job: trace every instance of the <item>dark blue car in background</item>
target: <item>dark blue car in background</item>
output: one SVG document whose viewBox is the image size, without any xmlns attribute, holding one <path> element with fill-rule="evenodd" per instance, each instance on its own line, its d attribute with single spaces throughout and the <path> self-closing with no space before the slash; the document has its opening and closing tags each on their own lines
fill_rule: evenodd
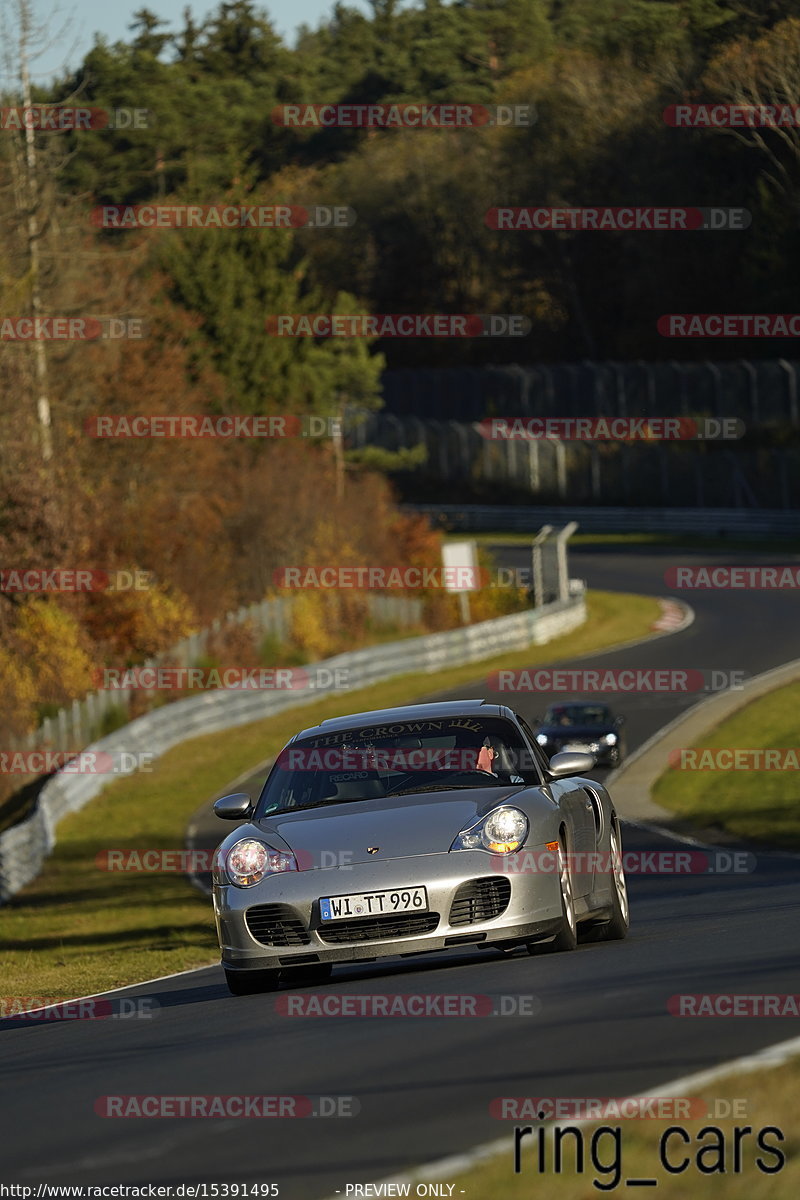
<svg viewBox="0 0 800 1200">
<path fill-rule="evenodd" d="M 549 706 L 541 721 L 536 737 L 537 742 L 548 758 L 562 751 L 577 751 L 593 754 L 597 766 L 617 766 L 625 756 L 624 718 L 615 716 L 607 705 L 594 703 L 564 702 Z"/>
</svg>

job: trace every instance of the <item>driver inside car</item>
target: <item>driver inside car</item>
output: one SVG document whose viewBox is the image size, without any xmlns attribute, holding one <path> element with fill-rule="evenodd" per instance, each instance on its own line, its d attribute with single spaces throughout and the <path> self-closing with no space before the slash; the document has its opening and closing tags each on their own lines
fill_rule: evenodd
<svg viewBox="0 0 800 1200">
<path fill-rule="evenodd" d="M 519 772 L 519 768 L 514 760 L 518 757 L 513 751 L 503 740 L 493 739 L 487 736 L 484 740 L 477 759 L 477 768 L 499 777 L 507 777 L 508 783 L 525 783 L 524 777 Z"/>
<path fill-rule="evenodd" d="M 477 769 L 485 771 L 492 774 L 496 774 L 493 765 L 496 755 L 496 750 L 492 745 L 489 737 L 485 737 L 477 759 Z"/>
</svg>

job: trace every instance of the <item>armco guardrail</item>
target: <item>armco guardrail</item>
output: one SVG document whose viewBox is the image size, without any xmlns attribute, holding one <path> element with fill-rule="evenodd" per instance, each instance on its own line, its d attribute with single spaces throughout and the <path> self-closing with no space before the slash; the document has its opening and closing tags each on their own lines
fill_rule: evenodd
<svg viewBox="0 0 800 1200">
<path fill-rule="evenodd" d="M 711 536 L 762 535 L 800 537 L 800 510 L 698 508 L 628 508 L 453 505 L 452 504 L 405 506 L 410 510 L 427 514 L 435 524 L 455 532 L 505 531 L 536 532 L 544 523 L 557 525 L 576 520 L 582 532 L 648 532 L 705 534 Z"/>
<path fill-rule="evenodd" d="M 130 689 L 101 689 L 58 710 L 54 716 L 45 718 L 39 728 L 19 737 L 6 736 L 5 745 L 11 750 L 29 751 L 41 749 L 52 749 L 73 752 L 82 748 L 102 730 L 104 717 L 110 709 L 121 707 L 128 713 L 132 693 Z M 256 641 L 268 634 L 274 634 L 280 642 L 288 641 L 292 618 L 292 601 L 290 596 L 269 598 L 233 612 L 214 622 L 212 626 L 187 637 L 167 651 L 139 664 L 146 669 L 162 666 L 192 667 L 207 653 L 213 637 L 236 625 L 250 624 Z M 369 618 L 379 627 L 407 628 L 421 624 L 423 617 L 423 602 L 417 597 L 366 593 Z"/>
<path fill-rule="evenodd" d="M 114 755 L 144 753 L 157 757 L 186 739 L 252 722 L 292 707 L 311 703 L 333 689 L 333 682 L 346 671 L 348 689 L 355 689 L 410 672 L 434 673 L 445 667 L 473 662 L 502 652 L 523 649 L 532 644 L 542 644 L 579 626 L 587 619 L 583 592 L 563 601 L 451 631 L 394 642 L 345 653 L 306 667 L 309 672 L 328 668 L 332 686 L 312 691 L 250 691 L 214 690 L 167 705 L 146 714 L 90 746 L 84 751 Z M 57 824 L 64 816 L 83 807 L 113 779 L 130 772 L 120 769 L 114 776 L 60 772 L 44 785 L 35 810 L 27 819 L 0 835 L 0 904 L 36 877 L 55 844 Z"/>
</svg>

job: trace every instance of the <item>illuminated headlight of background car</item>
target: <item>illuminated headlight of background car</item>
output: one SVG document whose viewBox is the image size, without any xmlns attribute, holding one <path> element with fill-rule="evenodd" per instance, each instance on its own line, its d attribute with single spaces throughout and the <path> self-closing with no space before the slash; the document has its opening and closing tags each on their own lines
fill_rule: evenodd
<svg viewBox="0 0 800 1200">
<path fill-rule="evenodd" d="M 522 811 L 513 807 L 501 807 L 493 811 L 472 827 L 459 833 L 451 847 L 451 851 L 477 849 L 497 853 L 510 853 L 519 849 L 525 841 L 528 831 L 528 819 Z"/>
<path fill-rule="evenodd" d="M 545 735 L 540 733 L 536 735 L 536 740 L 538 744 L 542 746 L 547 745 L 549 738 Z"/>
<path fill-rule="evenodd" d="M 616 744 L 618 740 L 618 735 L 615 733 L 610 733 L 605 735 L 600 739 L 602 744 L 609 746 L 612 746 Z"/>
<path fill-rule="evenodd" d="M 244 838 L 235 843 L 227 853 L 224 862 L 226 880 L 222 878 L 221 882 L 229 881 L 236 886 L 244 888 L 253 886 L 269 875 L 299 869 L 294 855 L 272 849 L 261 841 L 250 838 Z"/>
</svg>

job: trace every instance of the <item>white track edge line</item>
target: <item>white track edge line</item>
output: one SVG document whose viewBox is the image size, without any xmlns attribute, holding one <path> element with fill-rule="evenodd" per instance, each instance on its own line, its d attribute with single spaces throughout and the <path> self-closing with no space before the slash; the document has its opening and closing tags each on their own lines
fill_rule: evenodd
<svg viewBox="0 0 800 1200">
<path fill-rule="evenodd" d="M 13 1018 L 4 1018 L 0 1017 L 0 1021 L 7 1019 L 18 1020 L 26 1016 L 75 1003 L 85 1000 L 98 998 L 161 982 L 204 971 L 219 965 L 217 960 L 204 965 L 173 973 L 143 981 L 138 981 L 96 993 L 64 1000 L 55 1000 L 49 1004 L 14 1014 Z"/>
</svg>

